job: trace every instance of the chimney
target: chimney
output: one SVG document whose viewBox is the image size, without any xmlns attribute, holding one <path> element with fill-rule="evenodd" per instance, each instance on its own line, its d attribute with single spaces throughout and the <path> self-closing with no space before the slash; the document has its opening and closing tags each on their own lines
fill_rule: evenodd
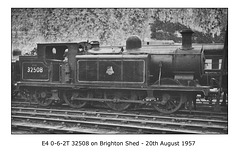
<svg viewBox="0 0 240 159">
<path fill-rule="evenodd" d="M 194 32 L 190 29 L 184 29 L 186 30 L 182 30 L 180 33 L 182 34 L 182 48 L 180 49 L 184 50 L 188 50 L 193 49 L 192 46 L 192 35 Z"/>
</svg>

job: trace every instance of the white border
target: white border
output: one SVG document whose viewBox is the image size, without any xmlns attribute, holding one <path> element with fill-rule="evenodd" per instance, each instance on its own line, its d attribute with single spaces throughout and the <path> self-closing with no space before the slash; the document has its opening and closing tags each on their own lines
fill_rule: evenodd
<svg viewBox="0 0 240 159">
<path fill-rule="evenodd" d="M 0 11 L 1 19 L 1 56 L 1 81 L 1 114 L 0 118 L 1 126 L 1 155 L 5 158 L 43 159 L 52 158 L 64 159 L 71 158 L 120 158 L 138 158 L 173 158 L 177 159 L 181 158 L 208 159 L 210 158 L 215 159 L 237 158 L 239 149 L 239 145 L 240 141 L 239 132 L 240 111 L 239 107 L 239 62 L 240 58 L 239 43 L 239 12 L 240 10 L 238 1 L 214 0 L 208 0 L 194 1 L 190 0 L 180 1 L 167 0 L 162 1 L 158 0 L 138 1 L 123 0 L 115 1 L 110 0 L 104 1 L 95 0 L 83 1 L 78 0 L 68 1 L 60 0 L 56 1 L 44 0 L 39 1 L 25 0 L 9 0 L 2 2 Z M 180 7 L 199 7 L 203 8 L 208 7 L 227 7 L 229 10 L 229 93 L 229 131 L 228 135 L 116 135 L 67 135 L 11 135 L 11 127 L 10 106 L 11 101 L 10 96 L 11 92 L 10 87 L 10 81 L 11 41 L 11 8 L 14 7 L 126 7 L 131 7 Z M 41 147 L 41 140 L 93 140 L 97 141 L 102 140 L 116 140 L 120 141 L 133 140 L 164 140 L 168 141 L 183 140 L 196 140 L 196 146 L 185 148 L 181 147 L 177 148 L 146 147 L 98 147 L 92 148 L 74 147 Z"/>
</svg>

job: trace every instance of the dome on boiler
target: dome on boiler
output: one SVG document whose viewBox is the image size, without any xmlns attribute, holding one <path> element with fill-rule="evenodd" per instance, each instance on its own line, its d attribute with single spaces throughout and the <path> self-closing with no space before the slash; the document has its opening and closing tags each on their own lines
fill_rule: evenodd
<svg viewBox="0 0 240 159">
<path fill-rule="evenodd" d="M 138 36 L 134 35 L 133 35 L 129 37 L 128 38 L 126 41 L 126 48 L 127 50 L 132 49 L 138 49 L 142 47 L 141 40 Z"/>
</svg>

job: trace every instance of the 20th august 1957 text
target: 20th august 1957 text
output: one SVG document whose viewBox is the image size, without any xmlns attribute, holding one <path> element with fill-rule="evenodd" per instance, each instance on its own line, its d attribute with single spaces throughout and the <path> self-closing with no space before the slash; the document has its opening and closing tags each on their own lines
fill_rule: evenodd
<svg viewBox="0 0 240 159">
<path fill-rule="evenodd" d="M 42 140 L 41 145 L 45 147 L 52 146 L 68 146 L 75 147 L 73 146 L 91 147 L 99 146 L 104 147 L 114 147 L 129 146 L 133 146 L 137 147 L 142 146 L 152 146 L 171 147 L 178 147 L 182 146 L 188 147 L 192 147 L 196 145 L 196 141 L 142 141 L 144 142 L 136 141 L 86 141 L 72 141 L 68 140 L 70 141 L 43 141 Z"/>
</svg>

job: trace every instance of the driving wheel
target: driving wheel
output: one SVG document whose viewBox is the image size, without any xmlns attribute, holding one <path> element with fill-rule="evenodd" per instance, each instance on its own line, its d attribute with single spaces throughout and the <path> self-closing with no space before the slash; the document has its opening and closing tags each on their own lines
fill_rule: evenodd
<svg viewBox="0 0 240 159">
<path fill-rule="evenodd" d="M 180 109 L 182 105 L 184 102 L 185 96 L 180 93 L 166 93 L 164 94 L 163 94 L 160 100 L 162 102 L 158 102 L 153 105 L 156 110 L 162 113 L 168 114 L 173 113 Z"/>
<path fill-rule="evenodd" d="M 119 100 L 134 100 L 135 96 L 129 91 L 130 92 L 124 91 L 118 91 L 120 92 L 114 91 L 106 91 L 104 94 L 104 99 L 111 99 L 112 101 L 110 102 L 106 101 L 107 106 L 114 110 L 118 111 L 122 111 L 128 109 L 131 104 L 132 103 L 126 102 L 122 102 Z"/>
<path fill-rule="evenodd" d="M 63 94 L 64 101 L 71 107 L 76 108 L 80 108 L 84 107 L 87 103 L 87 101 L 83 100 L 77 100 L 77 99 L 75 100 L 74 98 L 89 98 L 89 93 L 86 91 L 75 91 L 69 90 L 71 91 L 65 91 Z"/>
</svg>

